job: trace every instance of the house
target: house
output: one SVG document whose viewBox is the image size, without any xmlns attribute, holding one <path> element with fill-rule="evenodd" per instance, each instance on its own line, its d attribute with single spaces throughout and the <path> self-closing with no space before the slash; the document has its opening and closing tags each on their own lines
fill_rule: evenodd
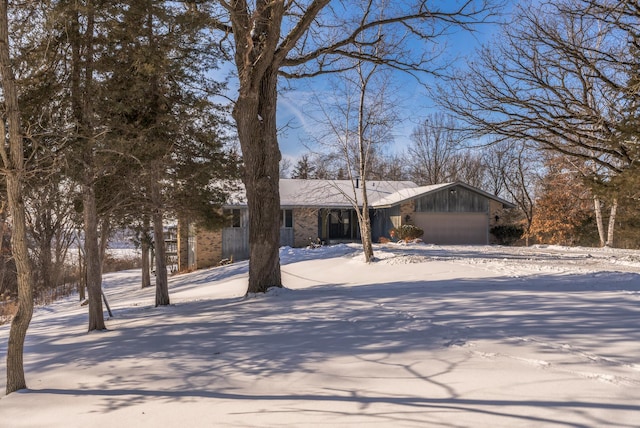
<svg viewBox="0 0 640 428">
<path fill-rule="evenodd" d="M 389 231 L 404 224 L 412 224 L 424 229 L 423 240 L 428 243 L 439 244 L 491 244 L 490 227 L 500 223 L 504 210 L 514 208 L 514 204 L 461 182 L 418 187 L 415 183 L 406 181 L 366 181 L 374 243 L 382 237 L 389 237 Z M 360 233 L 354 205 L 362 207 L 360 182 L 347 180 L 320 180 L 280 179 L 281 227 L 280 246 L 303 247 L 318 239 L 326 243 L 355 242 L 360 241 Z M 179 269 L 215 266 L 222 259 L 242 260 L 248 258 L 248 211 L 244 195 L 234 195 L 226 208 L 230 221 L 228 227 L 214 231 L 198 230 L 192 225 L 179 225 L 178 239 Z"/>
</svg>

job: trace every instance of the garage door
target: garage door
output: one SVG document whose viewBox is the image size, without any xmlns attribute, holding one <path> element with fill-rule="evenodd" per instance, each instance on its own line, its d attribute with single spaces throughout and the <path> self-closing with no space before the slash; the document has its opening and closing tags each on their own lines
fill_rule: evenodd
<svg viewBox="0 0 640 428">
<path fill-rule="evenodd" d="M 480 245 L 488 244 L 488 215 L 485 213 L 415 213 L 414 216 L 415 225 L 423 229 L 424 233 L 423 238 L 424 242 L 442 245 L 461 245 L 465 244 Z"/>
</svg>

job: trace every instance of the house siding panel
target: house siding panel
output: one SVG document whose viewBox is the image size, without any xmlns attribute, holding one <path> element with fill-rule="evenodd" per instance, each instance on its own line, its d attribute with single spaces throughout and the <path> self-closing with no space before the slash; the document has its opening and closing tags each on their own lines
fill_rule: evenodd
<svg viewBox="0 0 640 428">
<path fill-rule="evenodd" d="M 249 259 L 249 229 L 245 227 L 227 227 L 222 230 L 221 237 L 221 258 L 233 259 L 235 261 Z"/>
<path fill-rule="evenodd" d="M 459 186 L 454 187 L 421 197 L 416 200 L 415 210 L 419 212 L 488 212 L 488 199 L 479 193 L 473 191 Z"/>
</svg>

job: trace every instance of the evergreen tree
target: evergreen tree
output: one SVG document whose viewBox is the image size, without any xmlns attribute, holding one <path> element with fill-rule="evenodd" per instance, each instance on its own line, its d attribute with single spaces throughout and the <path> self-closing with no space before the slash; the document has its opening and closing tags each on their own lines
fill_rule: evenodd
<svg viewBox="0 0 640 428">
<path fill-rule="evenodd" d="M 216 66 L 216 48 L 204 30 L 207 16 L 196 8 L 168 2 L 146 0 L 129 2 L 119 13 L 120 19 L 112 24 L 109 35 L 108 54 L 104 56 L 105 67 L 114 70 L 105 81 L 106 95 L 101 109 L 109 114 L 107 119 L 114 143 L 124 155 L 120 163 L 137 176 L 133 187 L 137 205 L 150 216 L 153 226 L 154 246 L 156 265 L 156 306 L 169 304 L 163 225 L 168 214 L 200 220 L 208 224 L 221 224 L 223 218 L 214 210 L 224 202 L 225 188 L 211 185 L 214 179 L 232 179 L 237 175 L 234 164 L 223 150 L 224 123 L 221 110 L 209 99 L 222 88 L 202 73 L 203 69 L 210 70 Z"/>
<path fill-rule="evenodd" d="M 315 178 L 315 166 L 311 163 L 310 158 L 308 154 L 304 154 L 298 161 L 294 167 L 291 177 L 299 179 L 310 179 Z"/>
</svg>

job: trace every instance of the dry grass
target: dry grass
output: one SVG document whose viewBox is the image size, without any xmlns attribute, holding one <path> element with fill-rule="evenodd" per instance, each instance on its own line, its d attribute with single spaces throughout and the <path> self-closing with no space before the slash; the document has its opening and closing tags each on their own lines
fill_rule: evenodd
<svg viewBox="0 0 640 428">
<path fill-rule="evenodd" d="M 10 322 L 13 317 L 17 311 L 18 304 L 16 300 L 8 300 L 0 303 L 0 325 Z"/>
</svg>

